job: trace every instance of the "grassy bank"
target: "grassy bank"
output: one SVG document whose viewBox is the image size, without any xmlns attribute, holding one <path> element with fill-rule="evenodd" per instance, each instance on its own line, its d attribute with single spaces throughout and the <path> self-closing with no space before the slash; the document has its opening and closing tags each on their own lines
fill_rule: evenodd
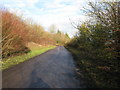
<svg viewBox="0 0 120 90">
<path fill-rule="evenodd" d="M 23 55 L 12 57 L 11 57 L 7 59 L 2 60 L 1 64 L 2 62 L 2 68 L 3 70 L 15 65 L 25 61 L 33 57 L 45 52 L 51 49 L 55 48 L 55 46 L 45 46 L 43 47 L 43 46 L 38 49 L 34 49 L 32 47 L 32 50 L 28 53 Z"/>
<path fill-rule="evenodd" d="M 69 48 L 71 47 L 67 48 L 72 54 L 74 58 L 74 60 L 75 60 L 78 67 L 77 73 L 78 71 L 78 78 L 79 76 L 80 80 L 83 80 L 87 87 L 90 88 L 115 88 L 119 87 L 118 81 L 119 79 L 118 67 L 117 62 L 113 64 L 112 61 L 98 60 L 91 59 L 88 52 L 85 52 L 81 50 L 81 51 L 74 49 L 76 48 Z"/>
</svg>

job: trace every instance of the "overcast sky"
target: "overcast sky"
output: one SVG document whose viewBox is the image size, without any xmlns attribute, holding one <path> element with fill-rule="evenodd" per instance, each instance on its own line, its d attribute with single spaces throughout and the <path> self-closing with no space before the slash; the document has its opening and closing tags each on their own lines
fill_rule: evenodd
<svg viewBox="0 0 120 90">
<path fill-rule="evenodd" d="M 71 36 L 73 36 L 76 32 L 77 31 L 71 24 L 70 20 L 77 23 L 80 21 L 82 21 L 86 20 L 86 16 L 83 14 L 81 10 L 83 6 L 86 7 L 86 3 L 85 0 L 0 0 L 0 5 L 6 7 L 12 11 L 12 12 L 16 12 L 17 10 L 18 14 L 20 14 L 22 13 L 24 17 L 30 18 L 35 22 L 41 25 L 46 29 L 44 30 L 48 30 L 50 26 L 50 25 L 54 24 L 57 28 L 66 33 L 66 32 Z"/>
</svg>

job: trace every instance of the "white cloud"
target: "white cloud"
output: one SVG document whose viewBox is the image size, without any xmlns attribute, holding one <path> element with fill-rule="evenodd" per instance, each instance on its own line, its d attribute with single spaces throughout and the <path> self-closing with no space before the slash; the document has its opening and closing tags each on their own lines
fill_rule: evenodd
<svg viewBox="0 0 120 90">
<path fill-rule="evenodd" d="M 26 1 L 29 6 L 33 6 L 34 8 L 34 5 L 40 0 L 23 0 L 24 3 Z"/>
<path fill-rule="evenodd" d="M 78 23 L 80 19 L 80 21 L 84 21 L 86 18 L 83 14 L 82 16 L 80 10 L 82 6 L 84 3 L 84 1 L 82 0 L 3 0 L 5 1 L 1 1 L 5 4 L 6 7 L 10 8 L 11 11 L 14 12 L 17 10 L 21 15 L 22 11 L 25 17 L 29 17 L 33 19 L 36 22 L 43 25 L 47 30 L 49 26 L 53 24 L 57 25 L 55 26 L 57 27 L 64 32 L 68 32 L 72 37 L 72 33 L 73 35 L 77 30 L 73 28 L 70 22 L 69 17 L 72 21 L 76 21 L 74 22 Z M 38 4 L 38 6 L 35 5 Z"/>
</svg>

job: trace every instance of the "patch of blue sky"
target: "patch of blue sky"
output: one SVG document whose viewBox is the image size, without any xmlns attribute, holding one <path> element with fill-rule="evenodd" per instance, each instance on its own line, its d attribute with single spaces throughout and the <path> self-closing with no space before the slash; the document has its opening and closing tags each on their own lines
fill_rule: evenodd
<svg viewBox="0 0 120 90">
<path fill-rule="evenodd" d="M 63 1 L 61 2 L 60 3 L 60 4 L 67 5 L 73 5 L 73 2 L 68 1 L 70 2 Z"/>
<path fill-rule="evenodd" d="M 35 5 L 35 7 L 40 8 L 46 8 L 45 5 L 47 3 L 49 3 L 53 1 L 54 0 L 39 0 Z"/>
<path fill-rule="evenodd" d="M 45 2 L 44 1 L 40 1 L 34 5 L 36 6 L 34 7 L 39 8 L 45 8 L 45 4 L 44 6 Z"/>
<path fill-rule="evenodd" d="M 0 4 L 11 3 L 13 3 L 9 0 L 0 0 Z"/>
</svg>

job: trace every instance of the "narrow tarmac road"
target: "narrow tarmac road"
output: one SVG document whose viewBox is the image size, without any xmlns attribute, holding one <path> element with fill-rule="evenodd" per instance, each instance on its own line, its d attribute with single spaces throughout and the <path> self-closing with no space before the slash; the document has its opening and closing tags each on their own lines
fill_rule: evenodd
<svg viewBox="0 0 120 90">
<path fill-rule="evenodd" d="M 72 56 L 63 46 L 59 46 L 54 49 L 42 54 L 35 57 L 29 60 L 15 66 L 3 71 L 2 74 L 3 83 L 2 84 L 3 88 L 80 88 L 80 84 L 78 80 L 75 77 L 75 70 L 74 72 L 75 67 L 74 62 Z"/>
</svg>

